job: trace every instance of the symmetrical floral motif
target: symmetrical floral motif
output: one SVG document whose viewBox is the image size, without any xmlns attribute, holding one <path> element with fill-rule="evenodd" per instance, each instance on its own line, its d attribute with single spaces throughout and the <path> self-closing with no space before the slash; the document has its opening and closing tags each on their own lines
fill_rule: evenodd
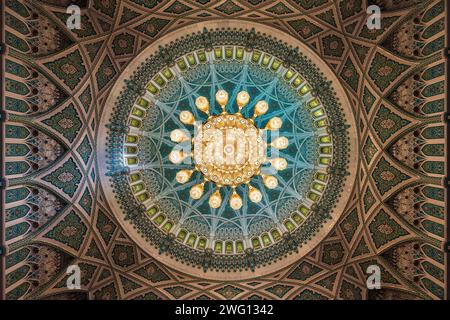
<svg viewBox="0 0 450 320">
<path fill-rule="evenodd" d="M 6 291 L 0 293 L 8 299 L 282 299 L 443 299 L 446 293 L 445 262 L 443 250 L 446 207 L 443 182 L 447 144 L 443 119 L 446 79 L 444 58 L 446 13 L 444 0 L 403 1 L 260 0 L 238 1 L 126 0 L 82 1 L 82 30 L 65 29 L 66 8 L 57 1 L 6 0 L 4 5 L 6 54 L 5 107 L 7 115 L 2 147 L 4 151 L 6 191 L 2 208 L 6 223 L 4 227 L 8 251 L 5 268 Z M 132 108 L 142 93 L 136 85 L 139 76 L 121 88 L 130 93 L 124 101 L 130 109 L 110 123 L 109 145 L 98 145 L 98 132 L 105 129 L 100 120 L 117 77 L 142 50 L 170 33 L 205 21 L 223 19 L 248 22 L 260 22 L 277 29 L 273 36 L 290 35 L 307 45 L 334 71 L 349 97 L 358 128 L 358 162 L 342 163 L 344 171 L 330 168 L 329 177 L 340 177 L 348 171 L 356 173 L 356 183 L 346 191 L 351 199 L 329 234 L 306 255 L 274 273 L 237 281 L 209 280 L 202 269 L 185 274 L 161 262 L 158 254 L 150 256 L 132 240 L 105 203 L 103 187 L 109 181 L 100 174 L 102 165 L 112 172 L 120 164 L 113 161 L 98 163 L 98 151 L 122 152 L 130 113 L 145 114 L 144 126 L 156 128 L 164 115 L 149 105 Z M 170 67 L 192 69 L 189 53 L 193 52 L 196 65 L 203 66 L 197 50 L 214 54 L 214 39 L 205 32 L 183 48 L 177 40 L 179 51 L 162 51 L 151 58 L 158 62 L 147 74 L 160 74 L 160 78 L 143 79 L 149 91 L 168 85 Z M 263 41 L 251 32 L 243 36 L 239 45 L 246 52 L 258 51 L 282 58 L 277 70 L 286 70 L 295 66 L 297 51 L 288 45 L 282 48 L 272 39 Z M 65 289 L 66 267 L 78 263 L 83 273 L 82 290 L 75 293 Z M 367 4 L 376 4 L 382 7 L 382 29 L 372 31 L 365 26 Z M 368 265 L 381 266 L 383 290 L 367 290 L 365 277 Z M 163 209 L 167 219 L 186 213 L 169 201 L 161 201 L 149 212 L 156 220 Z M 129 149 L 130 157 L 148 161 L 155 148 L 148 136 L 139 141 L 147 152 Z M 162 192 L 157 187 L 158 175 L 141 176 L 149 197 Z M 162 252 L 180 244 L 167 233 L 158 242 Z M 268 262 L 272 257 L 259 257 L 256 251 L 246 253 L 249 265 Z M 111 178 L 129 189 L 131 176 L 125 172 Z M 287 231 L 282 237 L 288 251 L 297 245 Z M 181 246 L 178 259 L 185 260 L 195 256 Z M 313 69 L 306 65 L 297 71 L 309 77 Z M 347 157 L 335 147 L 332 152 L 336 159 Z M 285 202 L 277 210 L 290 212 L 290 202 Z M 129 202 L 138 213 L 139 207 L 133 194 Z M 327 207 L 317 206 L 312 210 L 325 215 Z M 208 263 L 210 255 L 202 255 L 199 264 Z M 334 126 L 335 134 L 347 131 L 345 127 Z M 199 74 L 209 72 L 207 67 L 195 67 Z M 222 62 L 223 74 L 232 75 L 234 69 L 226 69 Z M 227 41 L 221 52 L 227 62 Z M 265 80 L 261 71 L 252 78 Z M 198 95 L 212 96 L 208 90 Z M 172 92 L 185 90 L 174 86 Z M 187 107 L 195 102 L 185 100 Z M 225 240 L 220 250 L 227 249 Z"/>
</svg>

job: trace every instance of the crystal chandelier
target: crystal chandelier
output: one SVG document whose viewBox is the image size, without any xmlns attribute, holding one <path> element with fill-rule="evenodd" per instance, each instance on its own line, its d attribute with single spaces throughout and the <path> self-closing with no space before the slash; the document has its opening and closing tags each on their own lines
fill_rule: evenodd
<svg viewBox="0 0 450 320">
<path fill-rule="evenodd" d="M 169 160 L 175 164 L 181 164 L 188 156 L 193 160 L 194 168 L 190 169 L 183 169 L 177 172 L 176 177 L 177 182 L 181 184 L 187 183 L 195 171 L 201 172 L 204 181 L 190 188 L 190 198 L 198 200 L 203 196 L 206 182 L 213 183 L 215 187 L 214 192 L 210 195 L 208 203 L 211 208 L 219 208 L 222 204 L 221 188 L 228 187 L 233 189 L 228 203 L 232 209 L 239 210 L 243 205 L 243 201 L 236 189 L 240 185 L 245 184 L 248 188 L 248 199 L 256 204 L 262 200 L 262 192 L 250 183 L 255 176 L 261 176 L 265 186 L 269 189 L 275 189 L 278 185 L 278 180 L 274 175 L 261 173 L 262 164 L 269 164 L 277 171 L 286 169 L 287 161 L 281 157 L 268 158 L 267 154 L 268 146 L 280 150 L 288 147 L 289 142 L 286 137 L 277 137 L 267 144 L 264 138 L 265 131 L 276 131 L 282 127 L 282 120 L 278 117 L 271 117 L 264 128 L 257 128 L 254 119 L 267 113 L 269 107 L 267 102 L 262 100 L 255 104 L 253 116 L 247 119 L 240 111 L 251 101 L 248 92 L 244 91 L 239 92 L 236 99 L 238 112 L 233 114 L 226 111 L 229 95 L 225 90 L 219 90 L 215 96 L 217 103 L 222 107 L 222 113 L 218 115 L 211 115 L 209 99 L 200 95 L 195 102 L 197 109 L 209 116 L 204 123 L 197 122 L 193 114 L 189 111 L 181 111 L 180 116 L 180 121 L 186 125 L 195 126 L 195 134 L 192 140 L 186 131 L 179 129 L 173 130 L 170 135 L 171 140 L 176 143 L 191 141 L 191 153 L 175 149 L 169 154 Z"/>
</svg>

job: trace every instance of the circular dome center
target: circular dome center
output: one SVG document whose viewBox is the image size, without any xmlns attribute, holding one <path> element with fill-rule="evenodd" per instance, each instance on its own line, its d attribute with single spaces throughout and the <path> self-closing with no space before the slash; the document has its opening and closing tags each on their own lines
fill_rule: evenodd
<svg viewBox="0 0 450 320">
<path fill-rule="evenodd" d="M 109 204 L 115 209 L 117 217 L 142 248 L 171 266 L 187 272 L 193 267 L 202 267 L 207 278 L 223 278 L 222 270 L 239 271 L 239 277 L 246 278 L 258 267 L 260 274 L 276 271 L 274 263 L 286 265 L 298 255 L 304 255 L 331 230 L 346 204 L 349 192 L 343 190 L 355 174 L 347 172 L 347 160 L 357 155 L 356 142 L 348 139 L 347 124 L 355 125 L 344 90 L 336 81 L 332 71 L 313 52 L 293 38 L 283 39 L 301 46 L 301 55 L 281 41 L 266 36 L 275 33 L 272 29 L 249 23 L 248 30 L 234 31 L 225 29 L 195 33 L 186 29 L 182 38 L 179 33 L 168 36 L 164 53 L 176 52 L 176 56 L 163 55 L 153 45 L 144 51 L 121 77 L 110 99 L 114 107 L 110 115 L 101 119 L 107 125 L 100 135 L 107 146 L 107 157 L 98 159 L 107 163 L 107 168 L 100 167 L 100 173 L 109 177 L 109 182 L 104 185 Z M 338 102 L 345 101 L 345 107 Z"/>
</svg>

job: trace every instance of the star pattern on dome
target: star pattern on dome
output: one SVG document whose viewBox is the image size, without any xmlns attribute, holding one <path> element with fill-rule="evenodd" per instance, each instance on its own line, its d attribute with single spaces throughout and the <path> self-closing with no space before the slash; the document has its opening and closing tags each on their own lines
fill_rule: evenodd
<svg viewBox="0 0 450 320">
<path fill-rule="evenodd" d="M 446 293 L 445 262 L 443 251 L 446 207 L 443 184 L 446 148 L 445 127 L 441 116 L 445 109 L 445 62 L 441 53 L 445 46 L 445 0 L 409 1 L 376 1 L 383 11 L 382 28 L 373 33 L 365 27 L 367 1 L 219 1 L 149 1 L 125 0 L 87 1 L 82 7 L 83 30 L 69 30 L 64 27 L 66 8 L 56 1 L 11 0 L 5 3 L 5 36 L 8 52 L 5 56 L 5 107 L 7 118 L 3 140 L 6 188 L 4 197 L 5 239 L 8 250 L 5 267 L 5 299 L 228 299 L 443 299 Z M 346 164 L 357 176 L 355 186 L 348 191 L 352 199 L 329 234 L 307 255 L 273 273 L 238 281 L 208 280 L 200 268 L 198 274 L 188 274 L 170 267 L 149 254 L 133 241 L 110 210 L 102 194 L 103 178 L 99 171 L 97 149 L 97 133 L 101 127 L 100 118 L 114 83 L 139 52 L 172 32 L 219 17 L 230 17 L 251 23 L 263 20 L 266 25 L 277 29 L 277 34 L 290 35 L 310 48 L 333 70 L 348 95 L 359 130 L 357 163 Z M 65 287 L 67 266 L 78 263 L 83 273 L 82 291 L 72 292 Z M 365 278 L 367 267 L 374 264 L 381 267 L 383 290 L 367 290 Z M 272 42 L 256 43 L 251 33 L 246 39 L 248 48 L 263 50 Z M 158 57 L 170 67 L 179 57 L 172 52 L 162 52 Z M 119 122 L 111 124 L 111 131 L 122 132 L 127 129 Z M 157 110 L 149 108 L 146 115 L 157 122 L 159 116 Z M 199 40 L 208 51 L 214 42 L 206 37 Z M 177 241 L 168 237 L 161 245 L 168 247 Z M 346 173 L 329 168 L 333 178 Z M 202 92 L 202 96 L 212 98 L 214 93 Z M 195 106 L 195 100 L 183 106 Z M 333 134 L 343 128 L 335 127 Z M 284 61 L 286 67 L 293 61 Z"/>
</svg>

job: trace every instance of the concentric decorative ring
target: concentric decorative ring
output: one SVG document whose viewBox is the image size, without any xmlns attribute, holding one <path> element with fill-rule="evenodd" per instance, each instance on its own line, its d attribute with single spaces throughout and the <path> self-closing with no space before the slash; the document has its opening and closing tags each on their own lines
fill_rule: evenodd
<svg viewBox="0 0 450 320">
<path fill-rule="evenodd" d="M 102 135 L 107 145 L 105 159 L 109 165 L 103 174 L 111 177 L 105 187 L 114 190 L 116 197 L 108 201 L 124 225 L 144 249 L 155 255 L 164 252 L 169 253 L 158 257 L 174 267 L 188 271 L 188 265 L 204 268 L 207 277 L 222 278 L 220 270 L 241 271 L 239 278 L 258 270 L 268 272 L 275 268 L 267 265 L 275 261 L 285 264 L 292 260 L 285 256 L 299 249 L 304 254 L 327 233 L 334 224 L 346 202 L 343 190 L 355 176 L 347 170 L 347 164 L 355 152 L 354 131 L 349 134 L 348 128 L 355 129 L 353 120 L 343 88 L 326 80 L 320 70 L 327 68 L 309 49 L 305 49 L 308 58 L 279 41 L 253 31 L 219 30 L 193 34 L 188 34 L 162 49 L 136 68 L 131 65 L 129 71 L 120 78 L 127 83 L 122 91 L 116 90 L 111 116 L 103 119 L 107 126 Z M 225 142 L 217 140 L 218 132 L 231 131 Z M 277 136 L 262 135 L 269 130 L 277 131 Z M 240 151 L 237 141 L 242 142 L 247 147 Z M 240 161 L 227 163 L 226 156 Z M 222 154 L 218 158 L 214 152 L 218 148 Z M 341 108 L 340 101 L 346 104 L 345 109 Z M 203 151 L 195 153 L 199 145 Z"/>
</svg>

